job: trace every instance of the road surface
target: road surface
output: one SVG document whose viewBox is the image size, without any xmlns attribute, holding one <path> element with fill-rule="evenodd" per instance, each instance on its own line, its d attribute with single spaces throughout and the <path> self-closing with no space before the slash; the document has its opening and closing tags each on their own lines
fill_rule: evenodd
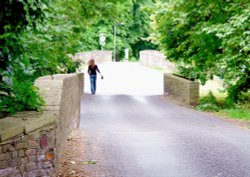
<svg viewBox="0 0 250 177">
<path fill-rule="evenodd" d="M 86 94 L 82 97 L 81 128 L 82 143 L 78 144 L 85 147 L 84 154 L 79 153 L 79 157 L 84 161 L 96 162 L 96 164 L 85 165 L 83 168 L 91 177 L 200 177 L 250 177 L 250 131 L 246 129 L 222 119 L 211 116 L 205 113 L 198 112 L 194 110 L 178 106 L 168 101 L 162 96 L 162 73 L 141 67 L 136 64 L 108 64 L 100 66 L 105 78 L 103 81 L 99 80 L 99 87 L 96 95 L 88 94 L 88 79 L 86 79 Z"/>
</svg>

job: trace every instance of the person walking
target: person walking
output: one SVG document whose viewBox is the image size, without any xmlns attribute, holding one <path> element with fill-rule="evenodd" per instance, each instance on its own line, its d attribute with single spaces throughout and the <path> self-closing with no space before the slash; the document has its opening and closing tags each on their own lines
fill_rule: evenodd
<svg viewBox="0 0 250 177">
<path fill-rule="evenodd" d="M 89 62 L 88 71 L 89 76 L 90 76 L 91 92 L 93 94 L 97 93 L 96 92 L 96 84 L 97 76 L 97 72 L 101 75 L 101 79 L 103 79 L 103 77 L 98 67 L 95 63 L 95 60 L 93 59 L 92 58 Z"/>
</svg>

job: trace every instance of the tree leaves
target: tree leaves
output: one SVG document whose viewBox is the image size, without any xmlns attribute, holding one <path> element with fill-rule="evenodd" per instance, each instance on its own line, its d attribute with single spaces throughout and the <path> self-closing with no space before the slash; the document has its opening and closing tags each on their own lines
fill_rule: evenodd
<svg viewBox="0 0 250 177">
<path fill-rule="evenodd" d="M 228 99 L 232 99 L 234 103 L 238 97 L 237 95 L 240 91 L 249 89 L 249 63 L 249 47 L 250 39 L 249 35 L 250 19 L 250 6 L 248 2 L 240 0 L 241 1 L 228 0 L 225 4 L 225 1 L 221 0 L 215 2 L 209 1 L 187 1 L 177 0 L 175 1 L 158 1 L 155 12 L 152 17 L 152 24 L 154 31 L 152 38 L 158 44 L 160 44 L 160 47 L 165 53 L 169 59 L 178 63 L 181 67 L 181 72 L 188 77 L 195 77 L 205 83 L 206 80 L 211 78 L 211 73 L 219 75 L 223 69 L 223 78 L 228 87 L 229 94 Z M 230 91 L 232 87 L 234 91 Z"/>
</svg>

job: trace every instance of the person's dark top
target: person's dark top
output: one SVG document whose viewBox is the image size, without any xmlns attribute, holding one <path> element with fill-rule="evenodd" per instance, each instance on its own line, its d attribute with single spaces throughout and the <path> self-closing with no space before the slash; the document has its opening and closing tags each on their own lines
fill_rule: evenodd
<svg viewBox="0 0 250 177">
<path fill-rule="evenodd" d="M 89 75 L 96 75 L 98 71 L 100 74 L 100 72 L 97 65 L 94 65 L 94 67 L 91 67 L 89 64 L 88 71 Z M 96 73 L 96 71 L 97 71 L 97 72 Z"/>
</svg>

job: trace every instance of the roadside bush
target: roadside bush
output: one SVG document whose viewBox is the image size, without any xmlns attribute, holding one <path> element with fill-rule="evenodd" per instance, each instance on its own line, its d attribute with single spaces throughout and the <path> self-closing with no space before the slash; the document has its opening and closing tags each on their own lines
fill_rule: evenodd
<svg viewBox="0 0 250 177">
<path fill-rule="evenodd" d="M 39 110 L 40 112 L 40 107 L 42 106 L 44 102 L 40 96 L 39 96 L 37 88 L 34 86 L 32 82 L 28 81 L 19 81 L 15 79 L 13 79 L 13 85 L 11 85 L 10 92 L 8 93 L 2 94 L 1 97 L 0 106 L 2 114 L 3 117 L 9 114 L 13 114 L 17 112 L 17 111 L 26 110 Z"/>
<path fill-rule="evenodd" d="M 239 98 L 239 102 L 244 104 L 245 103 L 250 103 L 250 89 L 246 92 L 241 92 Z"/>
<path fill-rule="evenodd" d="M 219 112 L 217 111 L 221 110 L 221 108 L 218 101 L 216 99 L 212 92 L 210 91 L 207 96 L 205 96 L 200 99 L 200 101 L 199 105 L 195 108 L 199 110 L 212 112 L 214 111 Z"/>
<path fill-rule="evenodd" d="M 211 112 L 216 111 L 216 112 L 220 111 L 220 108 L 216 105 L 210 103 L 207 103 L 199 105 L 196 107 L 198 110 Z"/>
<path fill-rule="evenodd" d="M 172 1 L 157 1 L 153 14 L 151 17 L 152 21 L 151 24 L 153 31 L 151 38 L 165 54 L 169 60 L 174 62 L 180 66 L 179 69 L 182 75 L 188 78 L 192 78 L 199 79 L 202 84 L 213 77 L 213 75 L 220 75 L 226 87 L 227 93 L 226 104 L 233 107 L 234 103 L 238 103 L 240 96 L 240 92 L 250 88 L 250 59 L 249 55 L 250 51 L 249 42 L 250 10 L 249 0 L 231 0 L 201 1 L 176 0 Z"/>
</svg>

